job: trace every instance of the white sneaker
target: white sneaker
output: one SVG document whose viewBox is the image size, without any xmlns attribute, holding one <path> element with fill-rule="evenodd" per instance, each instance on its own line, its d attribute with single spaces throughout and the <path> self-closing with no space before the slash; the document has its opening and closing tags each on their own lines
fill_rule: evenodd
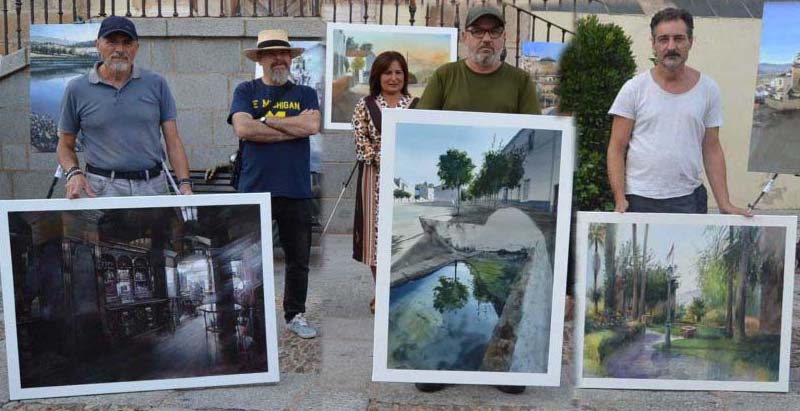
<svg viewBox="0 0 800 411">
<path fill-rule="evenodd" d="M 317 332 L 308 322 L 302 313 L 297 313 L 287 324 L 287 328 L 301 338 L 308 339 L 314 338 L 317 336 Z"/>
</svg>

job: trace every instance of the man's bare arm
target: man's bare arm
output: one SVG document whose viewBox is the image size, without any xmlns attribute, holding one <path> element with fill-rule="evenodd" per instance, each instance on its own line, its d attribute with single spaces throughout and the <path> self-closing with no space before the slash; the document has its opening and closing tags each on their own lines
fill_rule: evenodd
<svg viewBox="0 0 800 411">
<path fill-rule="evenodd" d="M 320 129 L 320 112 L 317 110 L 305 110 L 296 116 L 286 117 L 271 117 L 266 119 L 268 126 L 283 132 L 292 136 L 301 137 L 306 137 L 318 133 Z"/>
<path fill-rule="evenodd" d="M 58 162 L 65 171 L 69 170 L 80 165 L 77 156 L 75 148 L 77 136 L 72 133 L 60 132 L 58 144 L 56 149 Z M 65 185 L 65 197 L 71 199 L 80 198 L 82 193 L 85 192 L 87 196 L 92 197 L 96 195 L 88 181 L 82 173 L 78 173 L 69 178 Z"/>
<path fill-rule="evenodd" d="M 707 128 L 702 145 L 703 151 L 703 157 L 706 174 L 714 196 L 718 205 L 720 212 L 727 214 L 736 214 L 748 216 L 752 216 L 752 214 L 746 210 L 735 206 L 730 202 L 727 183 L 726 166 L 724 155 L 719 138 L 719 127 Z"/>
<path fill-rule="evenodd" d="M 304 112 L 297 116 L 281 119 L 286 121 L 274 121 L 274 116 L 267 119 L 271 125 L 267 125 L 253 118 L 249 113 L 241 112 L 235 113 L 232 118 L 233 125 L 235 134 L 241 139 L 249 141 L 265 143 L 273 143 L 306 137 L 319 131 L 319 112 L 315 110 L 316 115 L 308 112 Z M 289 129 L 292 133 L 279 129 L 272 125 L 277 125 Z M 309 123 L 316 121 L 314 127 Z M 299 133 L 306 132 L 306 134 Z"/>
<path fill-rule="evenodd" d="M 625 197 L 625 158 L 626 152 L 631 136 L 634 124 L 634 120 L 619 116 L 615 116 L 613 121 L 612 128 L 607 154 L 607 171 L 610 184 L 614 197 L 616 212 L 625 212 L 628 207 L 628 203 Z"/>
<path fill-rule="evenodd" d="M 162 132 L 164 136 L 167 150 L 167 154 L 170 164 L 174 170 L 176 176 L 179 180 L 189 178 L 189 166 L 183 143 L 178 132 L 177 124 L 175 120 L 162 122 Z M 190 185 L 182 184 L 178 187 L 182 194 L 193 194 Z"/>
</svg>

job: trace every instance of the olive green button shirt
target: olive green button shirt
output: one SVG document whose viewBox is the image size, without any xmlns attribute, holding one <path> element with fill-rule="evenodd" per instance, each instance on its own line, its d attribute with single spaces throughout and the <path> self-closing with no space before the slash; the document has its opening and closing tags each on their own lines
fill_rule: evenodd
<svg viewBox="0 0 800 411">
<path fill-rule="evenodd" d="M 487 74 L 476 73 L 467 67 L 465 60 L 461 60 L 440 66 L 431 77 L 416 108 L 421 109 L 501 113 L 524 114 L 541 114 L 534 84 L 529 73 L 523 70 L 504 63 L 494 72 Z"/>
</svg>

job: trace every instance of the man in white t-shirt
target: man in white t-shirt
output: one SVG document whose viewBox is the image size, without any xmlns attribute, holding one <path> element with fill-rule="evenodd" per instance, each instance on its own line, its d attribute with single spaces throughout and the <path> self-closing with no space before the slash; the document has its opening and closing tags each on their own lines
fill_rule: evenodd
<svg viewBox="0 0 800 411">
<path fill-rule="evenodd" d="M 615 211 L 693 213 L 707 213 L 707 195 L 701 176 L 703 165 L 721 213 L 749 215 L 747 211 L 731 204 L 727 188 L 725 159 L 719 139 L 719 128 L 722 124 L 722 106 L 719 88 L 713 79 L 686 65 L 686 61 L 693 42 L 693 20 L 691 14 L 683 9 L 667 8 L 657 13 L 651 20 L 652 44 L 657 63 L 655 67 L 630 79 L 621 89 L 609 111 L 614 117 L 607 159 L 608 174 L 615 201 Z"/>
</svg>

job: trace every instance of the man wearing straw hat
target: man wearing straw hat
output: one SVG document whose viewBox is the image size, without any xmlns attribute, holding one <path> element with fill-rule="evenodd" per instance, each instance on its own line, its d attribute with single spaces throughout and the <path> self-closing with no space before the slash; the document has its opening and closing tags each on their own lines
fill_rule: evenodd
<svg viewBox="0 0 800 411">
<path fill-rule="evenodd" d="M 83 195 L 105 197 L 168 194 L 166 173 L 163 169 L 164 151 L 161 144 L 161 137 L 163 133 L 167 154 L 179 180 L 179 191 L 183 194 L 192 194 L 186 155 L 176 124 L 176 106 L 166 80 L 157 74 L 134 65 L 134 60 L 139 47 L 137 31 L 132 21 L 121 16 L 112 16 L 102 20 L 96 44 L 101 59 L 89 73 L 71 80 L 67 86 L 61 104 L 61 113 L 58 127 L 59 139 L 57 150 L 58 161 L 65 171 L 66 198 L 77 198 Z M 79 131 L 83 136 L 83 144 L 86 160 L 86 170 L 80 169 L 76 152 L 76 141 Z"/>
<path fill-rule="evenodd" d="M 287 327 L 301 338 L 314 338 L 317 333 L 304 317 L 308 283 L 309 261 L 311 242 L 311 184 L 309 136 L 317 133 L 321 127 L 318 99 L 315 89 L 288 81 L 292 59 L 300 55 L 304 49 L 291 47 L 285 30 L 264 30 L 259 33 L 256 47 L 244 50 L 245 56 L 263 67 L 263 77 L 239 84 L 235 90 L 228 120 L 240 140 L 241 172 L 237 188 L 241 192 L 270 192 L 272 216 L 277 222 L 280 241 L 286 257 L 286 272 L 283 308 Z"/>
</svg>

